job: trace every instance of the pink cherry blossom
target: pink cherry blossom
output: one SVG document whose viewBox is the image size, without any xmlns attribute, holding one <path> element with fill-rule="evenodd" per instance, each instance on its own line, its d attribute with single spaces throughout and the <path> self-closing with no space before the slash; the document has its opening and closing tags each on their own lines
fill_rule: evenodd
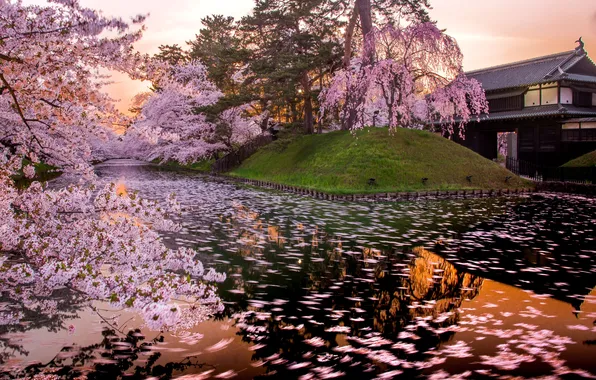
<svg viewBox="0 0 596 380">
<path fill-rule="evenodd" d="M 367 38 L 361 57 L 374 57 L 373 63 L 361 58 L 353 58 L 350 67 L 336 72 L 330 85 L 320 96 L 322 117 L 330 118 L 338 112 L 344 126 L 356 129 L 369 125 L 385 125 L 390 127 L 427 128 L 437 125 L 447 134 L 453 134 L 456 124 L 462 134 L 464 124 L 470 121 L 472 117 L 488 111 L 487 101 L 480 83 L 465 76 L 462 70 L 462 54 L 455 40 L 440 30 L 432 22 L 401 27 L 390 25 L 372 32 Z"/>
<path fill-rule="evenodd" d="M 149 65 L 148 76 L 159 87 L 153 94 L 142 94 L 135 99 L 135 108 L 141 111 L 136 121 L 128 131 L 124 140 L 125 149 L 135 157 L 146 160 L 175 161 L 182 163 L 189 163 L 213 156 L 217 152 L 229 150 L 232 145 L 240 145 L 261 133 L 257 117 L 248 117 L 247 112 L 251 105 L 228 108 L 214 118 L 209 119 L 205 113 L 200 111 L 204 107 L 214 105 L 223 95 L 208 78 L 205 66 L 196 60 L 180 65 L 172 65 L 154 61 Z"/>
<path fill-rule="evenodd" d="M 35 170 L 34 166 L 30 165 L 28 165 L 23 168 L 23 172 L 25 176 L 25 177 L 30 179 L 34 177 L 35 175 Z"/>
<path fill-rule="evenodd" d="M 75 295 L 78 301 L 93 308 L 94 301 L 108 302 L 113 307 L 130 309 L 139 313 L 148 327 L 163 330 L 181 330 L 189 328 L 224 308 L 211 282 L 224 280 L 226 276 L 204 268 L 195 251 L 186 248 L 170 249 L 163 244 L 158 231 L 180 228 L 169 219 L 181 210 L 174 198 L 169 198 L 162 204 L 119 191 L 115 184 L 98 185 L 89 162 L 96 156 L 108 156 L 114 152 L 101 142 L 118 140 L 111 131 L 112 126 L 125 125 L 130 121 L 115 109 L 113 101 L 100 90 L 107 79 L 99 69 L 117 70 L 143 80 L 159 70 L 150 67 L 148 59 L 134 52 L 133 45 L 142 36 L 144 16 L 136 16 L 130 24 L 119 18 L 109 18 L 94 10 L 82 7 L 77 0 L 55 0 L 44 6 L 24 5 L 20 0 L 12 1 L 0 0 L 0 66 L 0 121 L 2 128 L 0 139 L 0 292 L 8 305 L 0 310 L 0 325 L 18 324 L 23 316 L 33 312 L 53 316 L 59 312 L 54 296 L 59 290 Z M 78 176 L 79 184 L 51 190 L 34 181 L 27 189 L 18 189 L 12 179 L 20 169 L 24 157 L 35 163 L 42 161 L 56 166 L 66 174 Z M 174 72 L 174 78 L 193 84 L 201 68 L 191 67 Z M 30 165 L 23 169 L 27 177 L 35 174 Z"/>
</svg>

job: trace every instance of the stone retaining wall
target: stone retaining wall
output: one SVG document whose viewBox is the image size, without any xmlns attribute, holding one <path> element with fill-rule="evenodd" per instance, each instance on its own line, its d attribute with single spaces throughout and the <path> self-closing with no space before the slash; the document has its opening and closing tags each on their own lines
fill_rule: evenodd
<svg viewBox="0 0 596 380">
<path fill-rule="evenodd" d="M 385 202 L 424 199 L 458 199 L 473 198 L 494 197 L 532 193 L 536 191 L 530 188 L 522 189 L 480 190 L 457 190 L 447 191 L 441 190 L 413 192 L 389 193 L 365 194 L 336 195 L 298 187 L 278 184 L 270 182 L 231 177 L 226 177 L 235 182 L 292 193 L 304 195 L 319 199 L 337 201 L 364 202 Z"/>
</svg>

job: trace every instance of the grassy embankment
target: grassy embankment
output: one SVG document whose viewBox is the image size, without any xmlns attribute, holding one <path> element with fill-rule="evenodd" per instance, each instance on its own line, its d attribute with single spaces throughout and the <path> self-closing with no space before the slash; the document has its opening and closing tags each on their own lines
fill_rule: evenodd
<svg viewBox="0 0 596 380">
<path fill-rule="evenodd" d="M 568 162 L 567 163 L 562 166 L 564 167 L 589 167 L 596 166 L 596 151 L 593 151 Z"/>
<path fill-rule="evenodd" d="M 176 169 L 180 169 L 191 170 L 200 172 L 205 173 L 211 173 L 211 167 L 215 160 L 211 159 L 209 160 L 203 160 L 199 161 L 189 164 L 182 164 L 175 161 L 170 161 L 162 163 L 158 160 L 151 161 L 154 163 L 159 165 L 170 168 Z"/>
<path fill-rule="evenodd" d="M 45 182 L 55 178 L 61 175 L 61 173 L 56 167 L 43 163 L 34 164 L 35 170 L 35 177 L 31 179 L 25 177 L 22 170 L 12 177 L 16 185 L 20 188 L 25 188 L 29 186 L 33 181 Z M 23 169 L 26 166 L 31 164 L 31 160 L 23 159 L 22 164 Z"/>
<path fill-rule="evenodd" d="M 241 166 L 228 174 L 232 176 L 278 183 L 338 194 L 440 190 L 533 188 L 532 183 L 516 176 L 499 165 L 458 144 L 432 133 L 401 128 L 392 133 L 382 127 L 360 131 L 354 136 L 347 132 L 339 131 L 321 135 L 300 136 L 293 141 L 279 140 L 263 148 L 244 162 Z M 375 178 L 375 185 L 369 185 L 369 178 Z"/>
</svg>

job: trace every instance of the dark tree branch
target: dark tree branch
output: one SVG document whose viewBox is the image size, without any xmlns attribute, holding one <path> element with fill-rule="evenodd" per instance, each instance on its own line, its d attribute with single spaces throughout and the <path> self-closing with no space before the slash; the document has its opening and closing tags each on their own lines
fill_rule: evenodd
<svg viewBox="0 0 596 380">
<path fill-rule="evenodd" d="M 40 99 L 41 101 L 55 108 L 62 108 L 62 106 L 55 103 L 51 101 L 41 98 Z"/>
<path fill-rule="evenodd" d="M 18 101 L 16 94 L 14 90 L 10 85 L 2 73 L 0 73 L 0 79 L 4 84 L 4 85 L 8 90 L 13 100 L 16 109 L 21 119 L 31 133 L 34 139 L 41 148 L 43 148 L 43 146 L 33 131 L 28 121 L 24 115 L 23 111 Z"/>
<path fill-rule="evenodd" d="M 24 61 L 19 58 L 13 57 L 11 57 L 7 55 L 0 53 L 0 59 L 6 61 L 11 62 L 24 63 Z"/>
</svg>

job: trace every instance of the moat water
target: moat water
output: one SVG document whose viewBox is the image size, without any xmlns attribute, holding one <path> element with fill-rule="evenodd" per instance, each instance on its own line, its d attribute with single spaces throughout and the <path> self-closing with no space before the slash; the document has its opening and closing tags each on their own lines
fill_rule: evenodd
<svg viewBox="0 0 596 380">
<path fill-rule="evenodd" d="M 339 203 L 230 184 L 191 173 L 166 171 L 152 166 L 124 160 L 104 163 L 96 168 L 101 180 L 116 181 L 148 198 L 161 199 L 174 192 L 184 208 L 181 232 L 163 236 L 169 246 L 188 246 L 197 249 L 204 264 L 227 274 L 227 280 L 218 287 L 227 308 L 224 313 L 198 326 L 190 335 L 174 336 L 144 329 L 138 316 L 104 310 L 101 315 L 76 305 L 61 311 L 61 318 L 25 321 L 18 331 L 5 331 L 1 337 L 3 376 L 13 375 L 35 362 L 54 368 L 60 378 L 83 374 L 90 378 L 252 378 L 261 376 L 290 379 L 359 378 L 561 378 L 596 377 L 596 199 L 548 194 L 487 199 L 433 200 L 399 203 Z M 127 336 L 110 329 L 106 321 L 114 321 Z"/>
</svg>

